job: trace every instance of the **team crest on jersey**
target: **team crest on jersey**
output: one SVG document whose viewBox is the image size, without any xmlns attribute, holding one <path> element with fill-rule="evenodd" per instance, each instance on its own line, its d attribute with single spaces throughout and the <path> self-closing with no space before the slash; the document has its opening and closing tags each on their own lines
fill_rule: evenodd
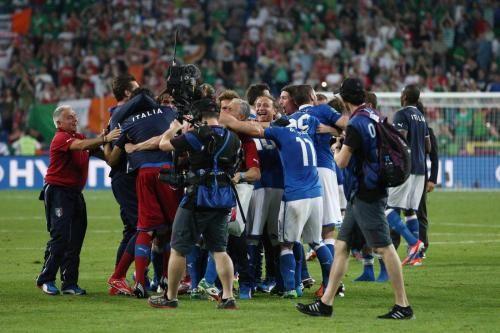
<svg viewBox="0 0 500 333">
<path fill-rule="evenodd" d="M 63 208 L 55 208 L 55 215 L 58 217 L 62 217 L 63 213 Z"/>
</svg>

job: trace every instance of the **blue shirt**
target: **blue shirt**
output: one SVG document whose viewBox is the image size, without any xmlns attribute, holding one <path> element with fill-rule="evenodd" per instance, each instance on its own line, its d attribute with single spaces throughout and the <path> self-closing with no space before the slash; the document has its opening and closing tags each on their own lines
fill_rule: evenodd
<svg viewBox="0 0 500 333">
<path fill-rule="evenodd" d="M 176 117 L 176 112 L 168 107 L 158 107 L 147 111 L 136 113 L 130 116 L 123 122 L 121 135 L 117 141 L 116 145 L 123 149 L 126 143 L 129 142 L 136 144 L 147 140 L 155 136 L 161 135 L 169 128 L 170 124 Z M 144 151 L 138 151 L 127 155 L 129 164 L 129 171 L 144 167 L 158 167 L 162 165 L 172 163 L 172 154 L 158 150 L 146 150 Z"/>
<path fill-rule="evenodd" d="M 344 183 L 344 170 L 340 169 L 335 163 L 337 181 L 338 185 L 343 185 Z"/>
<path fill-rule="evenodd" d="M 254 189 L 263 188 L 277 188 L 284 189 L 283 176 L 283 171 L 279 152 L 274 141 L 265 139 L 253 139 L 255 143 L 259 157 L 260 162 L 261 176 L 260 180 L 254 182 Z"/>
<path fill-rule="evenodd" d="M 109 177 L 113 180 L 121 176 L 122 175 L 127 173 L 127 160 L 125 154 L 126 153 L 123 153 L 119 161 L 115 166 L 111 167 L 111 172 L 110 170 Z M 117 112 L 114 112 L 120 109 L 120 106 L 115 106 L 109 109 L 110 115 L 110 116 L 109 130 L 112 130 L 116 128 L 121 126 L 117 120 L 116 116 Z M 111 144 L 114 145 L 115 141 Z"/>
<path fill-rule="evenodd" d="M 278 148 L 283 169 L 284 179 L 284 192 L 283 201 L 290 201 L 319 197 L 322 195 L 322 190 L 319 180 L 317 169 L 317 157 L 313 142 L 308 132 L 315 133 L 316 129 L 319 124 L 317 119 L 302 112 L 303 115 L 297 123 L 298 127 L 304 130 L 302 131 L 294 126 L 293 122 L 287 127 L 270 127 L 264 130 L 264 138 L 273 140 L 276 144 Z"/>
<path fill-rule="evenodd" d="M 335 171 L 335 163 L 332 151 L 330 145 L 331 135 L 327 133 L 314 133 L 316 134 L 312 137 L 317 154 L 318 167 L 328 168 Z M 321 104 L 314 106 L 310 105 L 299 108 L 299 110 L 315 117 L 319 120 L 320 123 L 333 127 L 341 117 L 341 114 L 326 104 Z"/>
<path fill-rule="evenodd" d="M 365 201 L 371 202 L 381 198 L 387 196 L 387 189 L 379 184 L 380 165 L 378 159 L 377 139 L 374 119 L 354 112 L 348 122 L 344 144 L 350 147 L 353 151 L 352 155 L 344 175 L 344 188 L 347 200 L 349 200 L 356 196 Z M 359 109 L 363 108 L 369 113 L 377 117 L 380 115 L 377 111 L 366 108 L 362 105 Z"/>
<path fill-rule="evenodd" d="M 426 161 L 425 156 L 425 139 L 428 135 L 428 128 L 423 114 L 414 106 L 407 106 L 396 112 L 393 121 L 393 125 L 399 130 L 404 130 L 408 132 L 406 137 L 411 150 L 411 174 L 420 175 L 425 175 L 425 165 Z"/>
</svg>

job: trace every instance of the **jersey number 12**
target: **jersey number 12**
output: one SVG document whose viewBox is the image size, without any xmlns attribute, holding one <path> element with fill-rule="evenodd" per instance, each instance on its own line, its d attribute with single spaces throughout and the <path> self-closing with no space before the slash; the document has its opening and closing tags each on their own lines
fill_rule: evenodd
<svg viewBox="0 0 500 333">
<path fill-rule="evenodd" d="M 306 138 L 296 137 L 296 140 L 300 145 L 302 151 L 303 165 L 306 166 L 317 166 L 317 159 L 313 144 L 310 140 Z M 310 157 L 307 147 L 308 145 L 310 148 Z"/>
</svg>

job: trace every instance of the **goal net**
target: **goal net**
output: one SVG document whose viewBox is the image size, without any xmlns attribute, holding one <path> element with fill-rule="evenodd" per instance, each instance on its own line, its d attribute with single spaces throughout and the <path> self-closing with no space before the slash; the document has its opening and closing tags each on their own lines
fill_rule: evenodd
<svg viewBox="0 0 500 333">
<path fill-rule="evenodd" d="M 434 92 L 421 93 L 421 100 L 424 106 L 426 119 L 429 125 L 434 131 L 437 141 L 439 156 L 438 186 L 445 189 L 467 189 L 500 190 L 500 93 L 490 93 L 472 92 L 468 93 Z M 378 109 L 391 120 L 393 115 L 400 107 L 400 93 L 387 92 L 383 93 L 376 93 L 378 101 Z M 334 95 L 328 94 L 329 98 Z"/>
</svg>

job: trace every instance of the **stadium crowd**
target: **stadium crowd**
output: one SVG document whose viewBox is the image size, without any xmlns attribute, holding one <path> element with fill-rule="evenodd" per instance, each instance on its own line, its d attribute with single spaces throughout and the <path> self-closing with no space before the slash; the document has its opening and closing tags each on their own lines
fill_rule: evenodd
<svg viewBox="0 0 500 333">
<path fill-rule="evenodd" d="M 187 63 L 196 63 L 202 71 L 204 81 L 214 86 L 218 92 L 228 87 L 243 95 L 249 83 L 266 82 L 272 94 L 277 95 L 285 84 L 309 84 L 318 90 L 330 91 L 338 87 L 346 76 L 356 76 L 362 78 L 367 88 L 374 91 L 400 91 L 405 85 L 416 83 L 426 91 L 500 91 L 500 47 L 499 43 L 500 9 L 494 0 L 476 1 L 325 1 L 321 2 L 264 0 L 260 1 L 125 1 L 21 1 L 1 3 L 2 12 L 8 13 L 27 6 L 33 9 L 29 34 L 0 39 L 0 84 L 1 142 L 11 144 L 22 136 L 30 106 L 34 103 L 49 103 L 71 99 L 99 97 L 111 94 L 111 77 L 129 71 L 142 83 L 156 92 L 161 89 L 173 50 L 174 31 L 179 27 L 178 60 Z M 437 129 L 442 144 L 457 142 L 456 153 L 460 153 L 466 136 L 483 139 L 485 134 L 498 138 L 499 119 L 498 110 L 452 110 L 438 110 L 436 118 L 443 122 Z M 48 145 L 48 140 L 31 130 L 33 135 Z"/>
</svg>

